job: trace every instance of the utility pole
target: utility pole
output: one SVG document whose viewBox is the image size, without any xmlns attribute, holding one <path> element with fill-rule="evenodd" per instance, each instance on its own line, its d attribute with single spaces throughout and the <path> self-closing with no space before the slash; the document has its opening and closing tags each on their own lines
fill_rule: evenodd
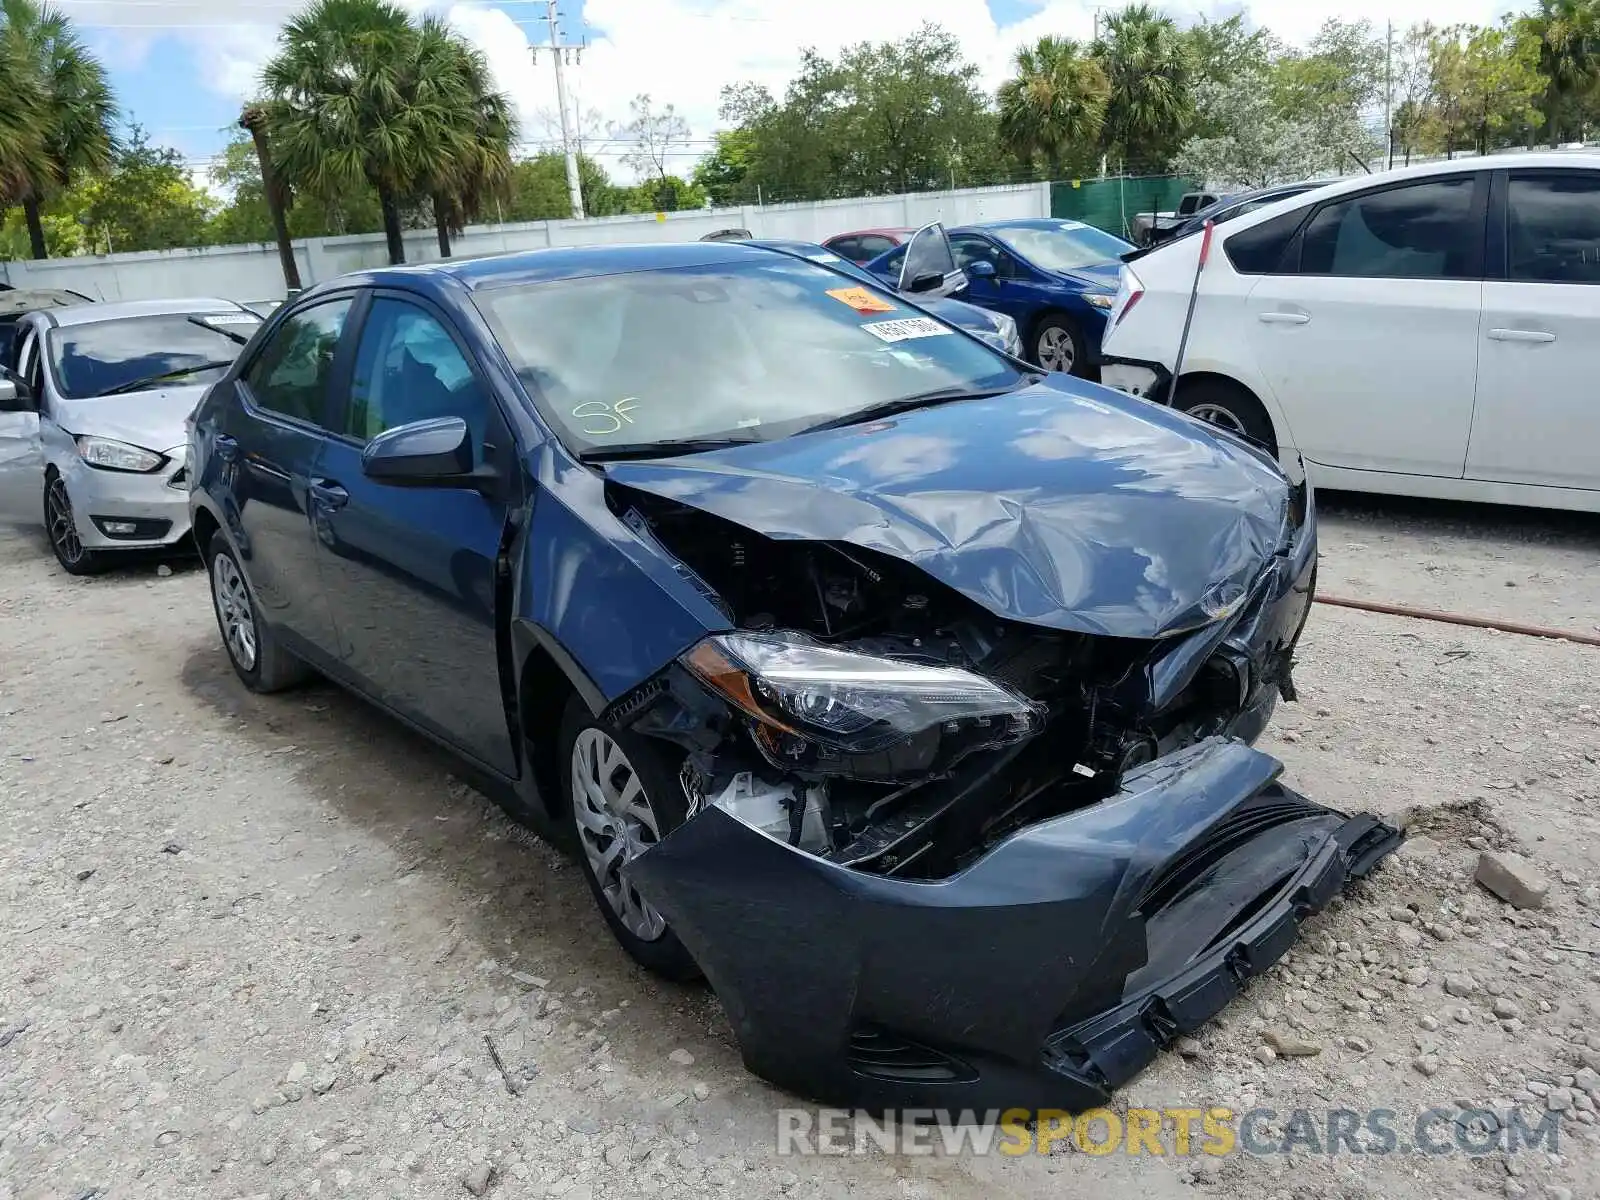
<svg viewBox="0 0 1600 1200">
<path fill-rule="evenodd" d="M 562 42 L 558 24 L 557 0 L 547 0 L 547 19 L 550 31 L 550 50 L 553 58 L 563 147 L 572 214 L 575 219 L 582 219 L 584 215 L 577 156 L 570 124 L 564 74 L 564 56 L 567 51 L 577 50 L 581 56 L 581 46 Z M 536 59 L 540 47 L 530 47 Z"/>
<path fill-rule="evenodd" d="M 1391 19 L 1386 25 L 1385 94 L 1385 120 L 1387 168 L 1393 169 L 1394 143 L 1394 134 L 1392 122 L 1392 69 L 1393 23 Z"/>
</svg>

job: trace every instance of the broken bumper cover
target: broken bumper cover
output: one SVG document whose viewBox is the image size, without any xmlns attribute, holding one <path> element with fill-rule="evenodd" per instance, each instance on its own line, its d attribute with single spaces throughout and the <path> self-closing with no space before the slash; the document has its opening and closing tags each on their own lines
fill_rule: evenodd
<svg viewBox="0 0 1600 1200">
<path fill-rule="evenodd" d="M 1282 765 L 1237 741 L 1209 740 L 1130 772 L 1118 794 L 1100 804 L 1028 827 L 1003 841 L 950 880 L 913 882 L 854 871 L 780 843 L 713 806 L 696 815 L 629 867 L 701 966 L 730 1015 L 747 1067 L 774 1083 L 819 1102 L 868 1107 L 1081 1109 L 1097 1105 L 1146 1066 L 1169 1039 L 1199 1028 L 1290 947 L 1301 923 L 1398 845 L 1400 833 L 1371 817 L 1350 818 L 1308 801 L 1276 781 Z"/>
</svg>

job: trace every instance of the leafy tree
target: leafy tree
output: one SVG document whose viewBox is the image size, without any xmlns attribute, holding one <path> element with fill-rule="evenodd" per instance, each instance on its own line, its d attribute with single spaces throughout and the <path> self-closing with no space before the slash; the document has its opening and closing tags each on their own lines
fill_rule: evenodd
<svg viewBox="0 0 1600 1200">
<path fill-rule="evenodd" d="M 1400 152 L 1408 166 L 1413 154 L 1441 143 L 1433 77 L 1432 47 L 1438 31 L 1431 23 L 1424 22 L 1410 27 L 1398 42 L 1393 58 L 1393 107 L 1391 121 L 1393 144 L 1391 150 Z"/>
<path fill-rule="evenodd" d="M 211 183 L 231 199 L 212 216 L 209 238 L 216 244 L 267 242 L 273 240 L 274 232 L 258 157 L 250 139 L 242 133 L 229 142 L 209 171 Z M 288 232 L 294 239 L 376 232 L 382 230 L 382 216 L 374 191 L 364 186 L 349 193 L 326 199 L 308 192 L 293 196 L 286 215 Z"/>
<path fill-rule="evenodd" d="M 118 151 L 108 172 L 90 179 L 63 197 L 63 205 L 87 229 L 89 244 L 121 252 L 205 246 L 211 199 L 190 181 L 183 156 L 175 150 L 150 144 L 143 130 L 135 125 L 128 135 L 127 144 Z"/>
<path fill-rule="evenodd" d="M 41 207 L 50 197 L 87 174 L 106 170 L 116 149 L 112 129 L 117 112 L 103 65 L 87 50 L 66 15 L 36 0 L 0 0 L 1 36 L 25 90 L 35 85 L 38 91 L 24 102 L 34 106 L 38 152 L 20 161 L 13 173 L 13 188 L 0 195 L 7 202 L 21 201 L 29 230 L 32 255 L 38 260 L 47 257 L 48 249 L 41 220 Z M 11 92 L 11 73 L 0 71 L 0 89 Z"/>
<path fill-rule="evenodd" d="M 1483 154 L 1517 140 L 1543 119 L 1537 104 L 1545 88 L 1538 70 L 1538 47 L 1507 27 L 1454 26 L 1437 35 L 1433 43 L 1433 86 L 1447 154 L 1469 145 Z"/>
<path fill-rule="evenodd" d="M 1243 13 L 1220 21 L 1202 19 L 1185 31 L 1194 67 L 1194 114 L 1187 130 L 1188 138 L 1220 136 L 1228 132 L 1227 114 L 1209 106 L 1227 92 L 1227 85 L 1243 74 L 1263 76 L 1284 53 L 1282 45 L 1266 27 L 1247 29 Z"/>
<path fill-rule="evenodd" d="M 998 136 L 1003 147 L 1023 161 L 1041 161 L 1053 175 L 1093 158 L 1104 122 L 1110 87 L 1102 66 L 1077 41 L 1046 35 L 1031 46 L 1020 47 L 1015 57 L 1016 77 L 1002 84 L 998 93 Z"/>
<path fill-rule="evenodd" d="M 688 210 L 705 207 L 708 198 L 703 189 L 674 175 L 668 175 L 662 178 L 643 180 L 626 198 L 627 211 L 666 212 Z"/>
<path fill-rule="evenodd" d="M 563 154 L 559 151 L 550 151 L 513 164 L 509 182 L 509 195 L 504 208 L 505 219 L 513 221 L 531 221 L 566 219 L 572 216 Z M 614 215 L 626 211 L 626 190 L 618 188 L 612 183 L 602 166 L 587 156 L 579 155 L 578 162 L 580 183 L 585 213 L 590 216 Z"/>
<path fill-rule="evenodd" d="M 1101 138 L 1104 150 L 1117 155 L 1134 170 L 1158 170 L 1164 168 L 1181 141 L 1194 112 L 1192 90 L 1195 71 L 1193 51 L 1172 20 L 1145 3 L 1137 3 L 1105 19 L 1102 36 L 1091 50 L 1107 77 L 1109 92 Z"/>
<path fill-rule="evenodd" d="M 1520 19 L 1517 26 L 1519 34 L 1537 46 L 1538 68 L 1543 84 L 1541 107 L 1551 147 L 1558 145 L 1564 132 L 1582 135 L 1585 100 L 1592 102 L 1600 88 L 1600 0 L 1539 0 L 1536 10 Z"/>
<path fill-rule="evenodd" d="M 754 134 L 745 128 L 717 132 L 714 136 L 716 148 L 697 164 L 692 175 L 693 184 L 703 190 L 715 206 L 733 206 L 752 198 L 755 194 L 747 182 L 755 140 Z"/>
<path fill-rule="evenodd" d="M 389 0 L 318 0 L 289 19 L 280 34 L 278 52 L 261 74 L 270 98 L 263 107 L 275 161 L 289 185 L 327 198 L 367 185 L 377 193 L 391 263 L 404 262 L 402 223 L 404 206 L 429 190 L 468 157 L 481 120 L 455 71 L 433 69 L 440 64 L 425 57 L 431 46 L 401 8 Z"/>
<path fill-rule="evenodd" d="M 1255 188 L 1338 173 L 1352 153 L 1364 159 L 1378 152 L 1377 141 L 1355 113 L 1346 112 L 1342 126 L 1324 117 L 1315 120 L 1287 113 L 1274 101 L 1271 69 L 1259 67 L 1239 74 L 1228 82 L 1208 81 L 1197 88 L 1197 104 L 1216 119 L 1223 132 L 1189 139 L 1178 153 L 1173 166 L 1178 173 L 1224 186 Z"/>
<path fill-rule="evenodd" d="M 449 118 L 461 126 L 461 137 L 452 138 L 451 153 L 442 163 L 435 163 L 428 183 L 441 256 L 450 257 L 450 232 L 460 232 L 473 219 L 479 216 L 489 202 L 503 199 L 508 194 L 512 167 L 511 148 L 517 125 L 508 97 L 495 90 L 486 57 L 456 34 L 438 17 L 424 17 L 415 50 L 416 94 L 423 95 L 430 86 L 437 89 L 446 105 L 457 113 Z"/>
<path fill-rule="evenodd" d="M 630 104 L 631 119 L 625 124 L 612 126 L 611 138 L 630 147 L 622 156 L 622 161 L 644 178 L 652 176 L 663 181 L 668 177 L 668 159 L 674 156 L 674 147 L 686 144 L 690 135 L 689 126 L 670 103 L 657 110 L 648 94 L 640 94 Z"/>
</svg>

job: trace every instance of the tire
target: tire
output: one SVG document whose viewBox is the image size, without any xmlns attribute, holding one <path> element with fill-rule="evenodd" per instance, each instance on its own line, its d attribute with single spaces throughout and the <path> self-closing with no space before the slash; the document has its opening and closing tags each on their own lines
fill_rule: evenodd
<svg viewBox="0 0 1600 1200">
<path fill-rule="evenodd" d="M 257 619 L 258 609 L 243 571 L 230 544 L 220 530 L 213 534 L 205 553 L 214 608 L 225 649 L 236 674 L 251 691 L 265 694 L 283 690 L 305 681 L 312 673 L 307 665 L 284 648 L 270 629 Z"/>
<path fill-rule="evenodd" d="M 654 746 L 645 740 L 594 718 L 580 700 L 574 697 L 562 719 L 560 757 L 567 820 L 577 843 L 578 861 L 603 919 L 622 948 L 645 969 L 670 980 L 685 981 L 700 977 L 699 967 L 659 914 L 626 881 L 617 868 L 683 823 L 688 809 L 675 774 Z M 637 797 L 626 811 L 621 806 L 633 783 L 639 784 Z M 611 858 L 619 837 L 625 841 L 618 860 Z M 580 778 L 587 778 L 590 786 L 580 795 Z"/>
<path fill-rule="evenodd" d="M 1048 371 L 1058 371 L 1083 377 L 1088 367 L 1088 356 L 1082 333 L 1072 319 L 1060 314 L 1050 314 L 1040 320 L 1033 331 L 1029 357 L 1033 363 Z"/>
<path fill-rule="evenodd" d="M 104 571 L 109 565 L 106 554 L 85 548 L 77 531 L 75 516 L 66 482 L 61 476 L 53 472 L 47 476 L 43 498 L 43 509 L 47 538 L 58 562 L 64 571 L 73 576 L 90 576 Z"/>
<path fill-rule="evenodd" d="M 1217 426 L 1251 441 L 1265 449 L 1275 460 L 1278 456 L 1278 446 L 1270 417 L 1255 396 L 1239 385 L 1221 379 L 1201 379 L 1192 381 L 1179 381 L 1175 387 L 1173 407 L 1198 419 Z"/>
</svg>

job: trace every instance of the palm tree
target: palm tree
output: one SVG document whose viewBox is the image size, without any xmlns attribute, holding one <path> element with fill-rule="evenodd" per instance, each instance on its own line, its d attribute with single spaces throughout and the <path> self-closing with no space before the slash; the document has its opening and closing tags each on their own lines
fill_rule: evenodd
<svg viewBox="0 0 1600 1200">
<path fill-rule="evenodd" d="M 464 135 L 451 137 L 455 152 L 428 181 L 441 256 L 451 257 L 450 235 L 461 231 L 491 199 L 509 197 L 512 171 L 511 148 L 517 125 L 507 96 L 495 90 L 486 58 L 435 17 L 425 17 L 419 32 L 416 61 L 417 96 L 439 104 L 441 115 Z"/>
<path fill-rule="evenodd" d="M 1093 145 L 1101 133 L 1110 87 L 1100 64 L 1072 39 L 1044 35 L 1033 45 L 1020 48 L 1015 56 L 1016 77 L 1002 84 L 998 92 L 999 136 L 1004 147 L 1021 159 L 1030 161 L 1041 158 L 1054 173 L 1073 150 Z"/>
<path fill-rule="evenodd" d="M 370 185 L 378 195 L 391 264 L 405 262 L 400 209 L 464 157 L 467 135 L 447 87 L 418 73 L 421 36 L 403 9 L 388 0 L 317 0 L 287 23 L 279 35 L 280 50 L 264 69 L 262 79 L 270 98 L 262 107 L 272 144 L 272 157 L 286 183 L 330 198 L 348 190 Z"/>
<path fill-rule="evenodd" d="M 243 110 L 238 124 L 250 133 L 260 168 L 264 197 L 273 226 L 286 288 L 292 292 L 302 287 L 287 222 L 287 211 L 292 201 L 288 188 L 283 183 L 271 159 L 267 129 L 267 116 L 260 104 L 252 104 Z"/>
<path fill-rule="evenodd" d="M 1192 91 L 1194 69 L 1189 48 L 1173 21 L 1141 2 L 1105 19 L 1102 37 L 1093 44 L 1092 52 L 1103 68 L 1110 88 L 1101 140 L 1105 149 L 1119 151 L 1125 160 L 1139 168 L 1162 169 L 1180 142 L 1193 112 Z"/>
<path fill-rule="evenodd" d="M 1537 40 L 1539 47 L 1539 68 L 1547 82 L 1543 108 L 1551 146 L 1559 144 L 1562 124 L 1572 101 L 1595 88 L 1600 79 L 1600 0 L 1540 0 L 1538 10 L 1520 19 L 1521 33 Z"/>
<path fill-rule="evenodd" d="M 35 80 L 37 115 L 33 120 L 37 151 L 27 160 L 18 160 L 1 195 L 7 203 L 22 202 L 34 259 L 48 257 L 41 217 L 42 202 L 83 174 L 109 170 L 117 147 L 112 130 L 117 112 L 104 67 L 87 49 L 64 14 L 36 0 L 0 0 L 0 36 L 7 44 L 12 70 L 0 69 L 9 106 L 13 69 L 21 80 Z M 16 121 L 16 112 L 0 118 L 0 125 Z"/>
<path fill-rule="evenodd" d="M 0 58 L 0 80 L 4 80 L 5 102 L 0 104 L 0 214 L 15 198 L 27 193 L 31 180 L 46 171 L 45 144 L 45 98 L 34 68 L 19 40 L 13 37 L 4 10 L 0 8 Z"/>
</svg>

